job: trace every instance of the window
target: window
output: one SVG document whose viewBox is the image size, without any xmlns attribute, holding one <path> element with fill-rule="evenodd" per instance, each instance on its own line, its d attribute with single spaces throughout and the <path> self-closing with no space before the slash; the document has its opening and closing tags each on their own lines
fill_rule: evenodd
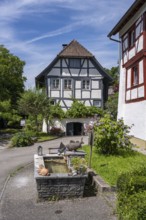
<svg viewBox="0 0 146 220">
<path fill-rule="evenodd" d="M 132 68 L 132 86 L 134 86 L 138 85 L 139 81 L 138 67 L 139 66 L 136 66 Z"/>
<path fill-rule="evenodd" d="M 59 83 L 60 82 L 59 79 L 52 79 L 52 89 L 59 89 L 60 86 Z"/>
<path fill-rule="evenodd" d="M 71 90 L 72 88 L 72 81 L 69 79 L 65 79 L 64 82 L 64 89 L 66 89 Z"/>
<path fill-rule="evenodd" d="M 56 104 L 56 100 L 54 99 L 50 101 L 51 105 L 55 105 Z"/>
<path fill-rule="evenodd" d="M 99 100 L 93 100 L 93 106 L 100 107 L 101 107 L 101 101 Z"/>
<path fill-rule="evenodd" d="M 90 88 L 90 81 L 88 80 L 83 80 L 82 83 L 82 89 L 86 89 L 89 90 Z"/>
<path fill-rule="evenodd" d="M 129 33 L 129 47 L 130 47 L 134 46 L 135 42 L 135 30 L 133 28 Z"/>
<path fill-rule="evenodd" d="M 72 68 L 80 68 L 81 66 L 81 60 L 79 59 L 69 59 L 69 67 Z"/>
<path fill-rule="evenodd" d="M 126 51 L 128 48 L 128 37 L 124 38 L 126 39 L 123 38 L 123 51 Z"/>
</svg>

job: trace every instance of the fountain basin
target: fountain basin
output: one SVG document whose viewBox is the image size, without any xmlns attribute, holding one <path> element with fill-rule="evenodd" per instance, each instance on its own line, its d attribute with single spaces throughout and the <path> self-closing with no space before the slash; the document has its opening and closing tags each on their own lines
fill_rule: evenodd
<svg viewBox="0 0 146 220">
<path fill-rule="evenodd" d="M 74 176 L 73 175 L 70 171 L 69 167 L 64 162 L 63 164 L 64 158 L 65 157 L 52 154 L 44 155 L 40 156 L 36 154 L 35 156 L 34 154 L 34 175 L 36 182 L 37 187 L 38 197 L 44 199 L 49 199 L 54 198 L 54 197 L 58 199 L 79 197 L 83 197 L 84 188 L 86 179 L 87 178 L 87 174 L 78 175 Z M 48 170 L 50 166 L 50 171 L 51 171 L 49 176 L 43 176 L 39 175 L 37 169 L 38 171 L 39 165 L 47 166 L 46 165 L 46 161 L 49 162 L 50 160 L 51 164 L 48 165 Z M 58 162 L 63 166 L 59 171 L 57 170 L 52 165 L 56 163 Z"/>
</svg>

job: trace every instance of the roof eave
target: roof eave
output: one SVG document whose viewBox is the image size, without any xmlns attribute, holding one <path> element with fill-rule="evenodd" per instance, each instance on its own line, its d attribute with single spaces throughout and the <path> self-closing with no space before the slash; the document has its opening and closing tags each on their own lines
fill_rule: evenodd
<svg viewBox="0 0 146 220">
<path fill-rule="evenodd" d="M 145 0 L 139 0 L 135 1 L 132 5 L 120 20 L 111 31 L 107 36 L 110 38 L 111 36 L 116 35 L 127 22 L 128 21 L 130 21 L 128 20 L 132 18 L 132 17 L 139 9 L 145 2 Z"/>
</svg>

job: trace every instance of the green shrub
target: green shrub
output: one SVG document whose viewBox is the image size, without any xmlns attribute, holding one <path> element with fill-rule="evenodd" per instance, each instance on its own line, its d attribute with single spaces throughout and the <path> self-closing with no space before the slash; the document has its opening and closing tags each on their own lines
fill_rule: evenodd
<svg viewBox="0 0 146 220">
<path fill-rule="evenodd" d="M 132 138 L 128 135 L 130 131 L 130 127 L 124 124 L 123 120 L 121 119 L 115 122 L 109 114 L 107 114 L 102 118 L 101 118 L 98 124 L 94 126 L 94 132 L 95 136 L 94 140 L 94 144 L 98 151 L 99 152 L 103 154 L 111 155 L 118 154 L 122 151 L 126 151 L 131 149 L 133 145 L 130 141 L 130 138 Z"/>
<path fill-rule="evenodd" d="M 142 190 L 146 190 L 146 176 L 138 176 L 132 175 L 128 174 L 130 175 L 121 175 L 118 179 L 117 184 L 118 192 L 122 192 L 128 195 L 130 195 L 134 193 L 138 192 Z"/>
<path fill-rule="evenodd" d="M 120 220 L 145 220 L 146 218 L 146 191 L 142 191 L 142 192 L 135 193 L 131 195 L 126 195 L 128 194 L 122 193 L 122 192 L 118 194 L 118 202 L 117 209 L 119 217 Z"/>
<path fill-rule="evenodd" d="M 70 109 L 68 109 L 66 113 L 66 117 L 73 118 L 77 118 L 92 117 L 96 114 L 96 115 L 101 116 L 103 115 L 103 110 L 100 108 L 95 107 L 97 106 L 84 106 L 86 105 L 82 102 L 75 99 L 73 99 L 73 102 Z"/>
<path fill-rule="evenodd" d="M 144 166 L 142 166 L 142 167 L 132 172 L 128 172 L 120 175 L 117 181 L 118 194 L 117 199 L 118 199 L 117 208 L 119 216 L 119 219 L 124 220 L 142 220 L 146 219 L 146 167 Z"/>
<path fill-rule="evenodd" d="M 127 172 L 122 174 L 118 177 L 117 184 L 118 193 L 119 192 L 123 192 L 127 194 L 132 194 L 141 190 L 146 190 L 146 167 L 144 166 L 143 166 L 138 169 L 131 172 Z"/>
<path fill-rule="evenodd" d="M 85 159 L 80 157 L 73 157 L 71 160 L 71 165 L 72 163 L 73 167 L 76 171 L 80 171 L 81 169 L 81 172 L 85 173 L 87 169 L 87 163 Z"/>
<path fill-rule="evenodd" d="M 32 137 L 29 133 L 22 132 L 18 132 L 20 133 L 17 133 L 12 137 L 11 142 L 12 147 L 22 147 L 31 145 L 35 142 L 34 141 Z"/>
</svg>

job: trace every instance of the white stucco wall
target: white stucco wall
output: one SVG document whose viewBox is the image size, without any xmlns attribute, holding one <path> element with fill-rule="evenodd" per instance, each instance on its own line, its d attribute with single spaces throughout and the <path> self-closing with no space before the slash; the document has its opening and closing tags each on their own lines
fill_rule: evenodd
<svg viewBox="0 0 146 220">
<path fill-rule="evenodd" d="M 125 100 L 125 84 L 126 72 L 125 68 L 122 67 L 122 61 L 121 59 L 120 66 L 120 78 L 119 83 L 120 81 L 119 86 L 119 90 L 118 105 L 118 118 L 123 118 L 124 116 Z"/>
<path fill-rule="evenodd" d="M 140 101 L 142 102 L 138 102 L 127 104 L 126 103 L 124 114 L 124 120 L 125 124 L 129 125 L 130 127 L 133 124 L 130 134 L 135 136 L 136 137 L 141 139 L 146 140 L 146 113 L 145 115 L 146 109 L 146 101 Z"/>
<path fill-rule="evenodd" d="M 53 121 L 54 126 L 58 128 L 61 128 L 62 130 L 62 131 L 66 132 L 66 124 L 70 122 L 78 122 L 83 123 L 83 124 L 85 128 L 86 124 L 89 124 L 91 120 L 92 122 L 93 118 L 71 118 L 69 119 L 65 119 L 61 120 L 55 119 Z M 43 121 L 43 125 L 42 130 L 43 132 L 47 132 L 47 127 L 45 121 Z"/>
</svg>

